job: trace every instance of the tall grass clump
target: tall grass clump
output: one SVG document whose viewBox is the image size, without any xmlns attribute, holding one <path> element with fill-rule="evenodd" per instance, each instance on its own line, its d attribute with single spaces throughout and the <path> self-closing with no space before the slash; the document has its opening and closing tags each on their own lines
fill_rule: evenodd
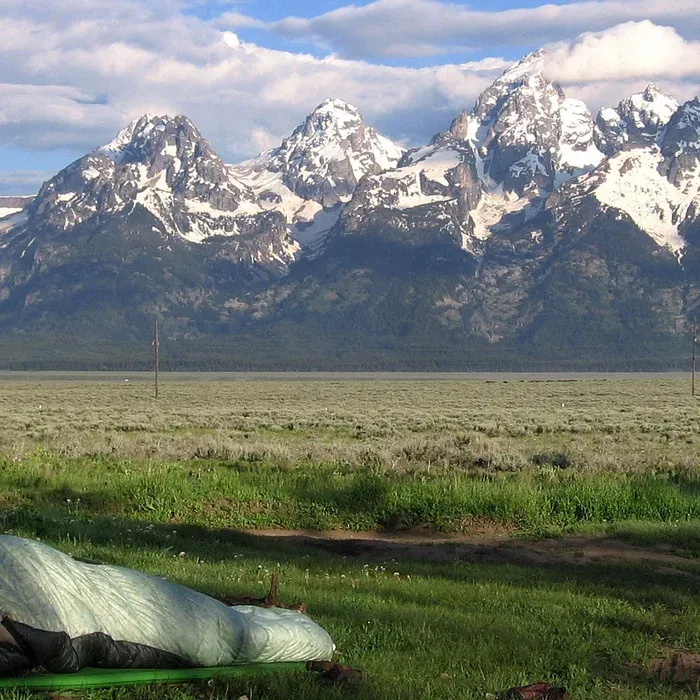
<svg viewBox="0 0 700 700">
<path fill-rule="evenodd" d="M 473 524 L 488 522 L 528 533 L 553 528 L 567 529 L 582 524 L 602 525 L 630 520 L 654 522 L 690 521 L 700 518 L 700 477 L 692 473 L 592 473 L 552 468 L 537 472 L 501 472 L 492 474 L 444 473 L 407 475 L 388 471 L 351 471 L 335 469 L 332 464 L 304 464 L 292 469 L 266 468 L 248 464 L 198 460 L 186 462 L 103 459 L 98 469 L 89 458 L 46 460 L 43 453 L 20 462 L 0 461 L 0 500 L 22 510 L 65 512 L 78 519 L 106 514 L 152 520 L 163 523 L 188 523 L 220 528 L 404 529 L 421 528 L 447 532 L 468 531 Z"/>
</svg>

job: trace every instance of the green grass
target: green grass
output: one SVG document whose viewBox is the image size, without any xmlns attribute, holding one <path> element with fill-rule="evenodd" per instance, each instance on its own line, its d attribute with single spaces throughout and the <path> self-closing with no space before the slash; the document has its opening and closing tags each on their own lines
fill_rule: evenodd
<svg viewBox="0 0 700 700">
<path fill-rule="evenodd" d="M 105 515 L 218 528 L 287 528 L 364 530 L 421 528 L 442 532 L 464 532 L 488 522 L 509 530 L 538 534 L 566 531 L 583 524 L 605 526 L 619 521 L 674 522 L 700 521 L 700 474 L 688 472 L 651 474 L 627 473 L 579 473 L 575 469 L 535 468 L 513 473 L 398 474 L 370 468 L 340 469 L 334 464 L 299 463 L 293 470 L 266 463 L 226 462 L 206 460 L 170 461 L 112 458 L 65 458 L 41 451 L 21 458 L 0 458 L 0 522 L 7 528 L 30 517 L 69 516 L 78 521 Z"/>
<path fill-rule="evenodd" d="M 264 595 L 272 570 L 279 569 L 285 601 L 307 601 L 311 615 L 330 631 L 338 646 L 338 659 L 364 669 L 368 680 L 358 689 L 327 688 L 306 676 L 190 686 L 85 692 L 78 698 L 224 698 L 246 694 L 253 700 L 355 698 L 359 700 L 479 698 L 517 684 L 545 680 L 571 688 L 575 698 L 682 698 L 687 691 L 668 688 L 632 670 L 672 647 L 700 651 L 700 611 L 693 559 L 700 558 L 699 412 L 680 380 L 632 380 L 618 381 L 542 382 L 167 382 L 157 403 L 145 383 L 3 382 L 0 389 L 0 530 L 44 540 L 80 557 L 143 569 L 214 595 Z M 496 531 L 530 537 L 592 531 L 692 558 L 685 576 L 646 563 L 614 561 L 573 566 L 508 564 L 446 556 L 434 561 L 318 551 L 293 541 L 239 532 L 264 528 L 363 529 L 415 528 L 447 532 Z"/>
<path fill-rule="evenodd" d="M 484 698 L 488 692 L 542 679 L 568 686 L 577 698 L 654 698 L 686 696 L 631 672 L 628 664 L 649 661 L 664 647 L 700 648 L 700 614 L 695 581 L 661 573 L 640 565 L 594 565 L 573 567 L 479 564 L 466 562 L 424 563 L 413 560 L 383 560 L 341 556 L 267 538 L 194 526 L 177 527 L 125 518 L 107 521 L 80 522 L 64 519 L 52 523 L 28 521 L 18 532 L 48 540 L 76 556 L 129 566 L 156 573 L 214 595 L 264 594 L 271 570 L 279 570 L 284 600 L 305 600 L 313 617 L 331 632 L 338 647 L 338 659 L 363 668 L 368 682 L 353 692 L 321 688 L 309 678 L 266 679 L 251 686 L 244 681 L 232 681 L 231 697 L 246 693 L 257 699 L 352 697 L 363 698 Z M 187 689 L 152 689 L 129 692 L 128 697 L 224 697 L 224 682 Z M 80 693 L 80 697 L 127 697 L 126 691 Z M 62 531 L 63 537 L 47 537 L 52 528 Z"/>
</svg>

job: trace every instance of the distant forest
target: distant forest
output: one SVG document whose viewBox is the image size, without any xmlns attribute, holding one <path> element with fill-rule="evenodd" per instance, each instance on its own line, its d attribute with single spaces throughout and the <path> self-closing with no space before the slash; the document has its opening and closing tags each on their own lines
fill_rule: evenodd
<svg viewBox="0 0 700 700">
<path fill-rule="evenodd" d="M 579 344 L 549 352 L 540 348 L 500 344 L 439 345 L 414 339 L 396 340 L 369 338 L 325 338 L 317 344 L 300 342 L 296 339 L 242 337 L 238 338 L 204 337 L 188 340 L 160 338 L 160 368 L 164 371 L 657 371 L 690 369 L 692 345 L 690 339 L 678 338 L 670 342 L 652 344 L 592 345 Z M 61 337 L 19 333 L 0 336 L 0 369 L 26 371 L 98 371 L 143 371 L 153 369 L 152 338 L 125 342 L 75 337 Z"/>
</svg>

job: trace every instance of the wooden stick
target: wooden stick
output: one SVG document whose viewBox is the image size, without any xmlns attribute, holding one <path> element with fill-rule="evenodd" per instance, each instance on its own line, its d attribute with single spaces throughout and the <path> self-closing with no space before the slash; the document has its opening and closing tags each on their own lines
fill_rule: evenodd
<svg viewBox="0 0 700 700">
<path fill-rule="evenodd" d="M 159 334 L 158 321 L 156 318 L 155 322 L 154 343 L 154 361 L 155 383 L 155 399 L 158 399 L 159 359 Z"/>
<path fill-rule="evenodd" d="M 695 383 L 696 361 L 696 344 L 697 340 L 696 335 L 696 319 L 694 318 L 693 326 L 692 341 L 692 363 L 691 386 L 691 396 L 695 397 Z"/>
</svg>

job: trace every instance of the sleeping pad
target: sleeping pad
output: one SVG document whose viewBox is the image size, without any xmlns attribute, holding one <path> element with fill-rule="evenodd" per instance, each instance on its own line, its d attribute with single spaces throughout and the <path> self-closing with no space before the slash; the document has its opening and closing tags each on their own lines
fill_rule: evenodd
<svg viewBox="0 0 700 700">
<path fill-rule="evenodd" d="M 52 673 L 71 673 L 87 666 L 109 668 L 175 668 L 225 666 L 239 664 L 330 659 L 335 648 L 327 632 L 302 613 L 284 609 L 243 606 L 230 607 L 210 597 L 159 577 L 120 567 L 82 563 L 42 543 L 0 534 L 0 677 L 40 667 Z"/>
</svg>

